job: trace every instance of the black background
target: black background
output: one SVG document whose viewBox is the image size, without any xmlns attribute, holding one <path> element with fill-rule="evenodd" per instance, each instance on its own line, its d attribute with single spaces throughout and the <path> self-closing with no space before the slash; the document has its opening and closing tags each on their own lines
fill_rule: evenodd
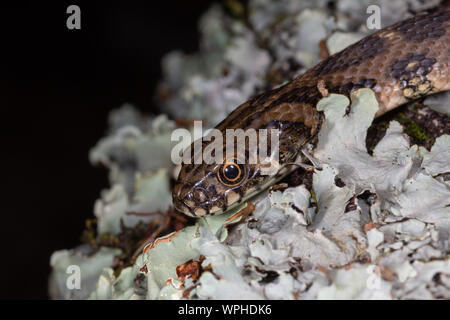
<svg viewBox="0 0 450 320">
<path fill-rule="evenodd" d="M 1 261 L 0 298 L 46 299 L 50 254 L 55 250 L 75 247 L 79 242 L 85 219 L 93 217 L 93 204 L 102 189 L 108 187 L 107 170 L 92 167 L 88 161 L 88 151 L 105 134 L 108 111 L 129 102 L 145 112 L 159 112 L 152 101 L 155 86 L 161 75 L 160 64 L 162 56 L 169 51 L 179 48 L 188 53 L 198 49 L 197 23 L 200 16 L 210 5 L 212 1 L 203 0 L 185 1 L 164 0 L 131 2 L 56 1 L 52 3 L 33 1 L 24 2 L 2 1 L 0 5 L 0 36 L 1 41 L 0 70 L 0 97 L 2 150 L 1 183 Z M 81 30 L 67 30 L 66 25 L 66 9 L 72 3 L 81 7 Z"/>
</svg>

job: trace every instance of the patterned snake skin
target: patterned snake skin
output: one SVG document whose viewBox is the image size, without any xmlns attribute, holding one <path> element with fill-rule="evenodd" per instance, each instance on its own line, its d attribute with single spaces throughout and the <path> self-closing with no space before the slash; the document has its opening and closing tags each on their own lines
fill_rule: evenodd
<svg viewBox="0 0 450 320">
<path fill-rule="evenodd" d="M 450 89 L 449 81 L 450 75 L 449 63 L 450 49 L 450 10 L 442 8 L 433 12 L 418 15 L 412 18 L 398 23 L 374 33 L 325 60 L 287 84 L 254 97 L 236 109 L 216 127 L 224 133 L 226 129 L 249 129 L 276 128 L 280 130 L 279 161 L 280 169 L 274 176 L 261 175 L 261 165 L 227 163 L 223 164 L 183 164 L 173 191 L 173 202 L 176 209 L 188 215 L 197 217 L 221 213 L 254 195 L 279 180 L 295 168 L 287 165 L 297 160 L 305 144 L 315 140 L 321 124 L 323 116 L 316 110 L 315 106 L 322 96 L 319 86 L 324 85 L 328 92 L 349 95 L 351 91 L 360 88 L 371 88 L 376 94 L 379 105 L 377 117 L 411 100 L 434 93 Z M 203 148 L 209 143 L 204 141 Z"/>
</svg>

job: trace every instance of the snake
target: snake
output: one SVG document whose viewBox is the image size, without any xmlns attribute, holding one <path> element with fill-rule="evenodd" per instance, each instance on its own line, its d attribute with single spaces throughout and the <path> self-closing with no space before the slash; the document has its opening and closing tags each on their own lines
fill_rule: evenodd
<svg viewBox="0 0 450 320">
<path fill-rule="evenodd" d="M 198 217 L 220 214 L 246 201 L 283 178 L 298 167 L 288 165 L 303 159 L 304 155 L 301 151 L 308 144 L 314 145 L 317 141 L 319 131 L 324 120 L 324 114 L 316 109 L 316 105 L 323 96 L 324 87 L 328 93 L 342 94 L 349 97 L 352 92 L 361 88 L 369 88 L 374 92 L 379 105 L 375 118 L 406 103 L 434 93 L 449 90 L 450 22 L 450 9 L 445 7 L 427 11 L 379 30 L 323 60 L 307 71 L 285 84 L 252 97 L 233 111 L 222 121 L 215 128 L 225 135 L 227 129 L 277 129 L 279 133 L 279 149 L 278 170 L 272 174 L 263 174 L 263 164 L 254 164 L 247 160 L 225 159 L 216 163 L 183 163 L 172 190 L 173 204 L 177 210 L 189 216 Z M 214 141 L 202 140 L 202 150 Z"/>
</svg>

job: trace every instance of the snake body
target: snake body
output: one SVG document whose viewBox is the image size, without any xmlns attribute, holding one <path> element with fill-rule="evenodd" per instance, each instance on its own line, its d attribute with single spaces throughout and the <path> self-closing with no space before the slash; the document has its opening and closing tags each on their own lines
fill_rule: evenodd
<svg viewBox="0 0 450 320">
<path fill-rule="evenodd" d="M 277 181 L 294 169 L 285 165 L 298 159 L 302 147 L 316 139 L 324 116 L 316 108 L 316 104 L 322 97 L 320 85 L 324 86 L 329 93 L 337 93 L 349 96 L 352 91 L 361 88 L 369 88 L 373 90 L 379 103 L 377 117 L 407 102 L 430 94 L 450 89 L 449 81 L 450 75 L 449 63 L 450 49 L 450 12 L 447 8 L 441 9 L 419 15 L 375 32 L 343 50 L 331 56 L 285 85 L 263 93 L 251 99 L 238 107 L 216 127 L 225 134 L 225 129 L 249 129 L 276 128 L 280 130 L 279 160 L 280 170 L 274 175 L 261 175 L 261 165 L 225 163 L 211 164 L 183 164 L 173 191 L 173 203 L 178 210 L 188 215 L 197 217 L 218 214 L 232 207 Z M 203 147 L 207 146 L 209 142 L 203 141 Z"/>
</svg>

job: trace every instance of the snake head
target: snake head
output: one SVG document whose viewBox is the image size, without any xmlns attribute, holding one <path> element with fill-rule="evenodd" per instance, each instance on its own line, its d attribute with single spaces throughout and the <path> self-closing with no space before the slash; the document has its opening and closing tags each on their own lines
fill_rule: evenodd
<svg viewBox="0 0 450 320">
<path fill-rule="evenodd" d="M 279 157 L 278 131 L 270 131 L 269 135 L 259 130 L 256 139 L 245 135 L 252 131 L 248 131 L 240 136 L 241 140 L 231 146 L 219 139 L 212 140 L 209 136 L 193 143 L 190 147 L 186 161 L 182 166 L 173 189 L 173 203 L 176 209 L 190 216 L 197 217 L 220 214 L 234 207 L 260 192 L 286 175 L 290 169 L 284 165 L 297 155 L 291 154 L 291 150 L 297 150 L 291 136 L 286 128 L 280 127 L 289 134 L 290 140 L 282 144 L 283 157 Z M 204 156 L 207 150 L 211 150 L 212 145 L 214 151 L 209 159 Z M 195 151 L 195 143 L 199 143 L 199 150 Z M 224 132 L 218 131 L 215 136 L 221 136 Z M 229 150 L 234 150 L 233 155 L 227 155 Z M 194 156 L 190 154 L 194 149 Z M 280 135 L 284 141 L 284 135 Z"/>
<path fill-rule="evenodd" d="M 217 164 L 183 164 L 173 189 L 173 204 L 177 210 L 193 217 L 199 217 L 207 215 L 215 215 L 220 214 L 240 204 L 282 178 L 291 170 L 287 167 L 278 167 L 272 163 L 255 164 L 247 162 L 235 161 L 235 160 Z"/>
<path fill-rule="evenodd" d="M 222 213 L 227 210 L 242 202 L 252 182 L 261 180 L 260 172 L 257 165 L 243 164 L 232 161 L 219 164 L 186 164 L 182 166 L 176 183 L 173 189 L 173 203 L 176 209 L 190 216 L 199 217 L 206 215 L 213 215 Z"/>
</svg>

